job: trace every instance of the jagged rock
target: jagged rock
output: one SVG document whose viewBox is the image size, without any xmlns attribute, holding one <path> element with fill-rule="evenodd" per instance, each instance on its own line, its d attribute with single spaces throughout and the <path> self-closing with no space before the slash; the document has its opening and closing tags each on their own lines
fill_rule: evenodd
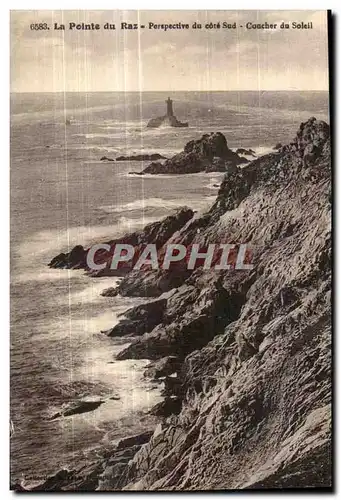
<svg viewBox="0 0 341 500">
<path fill-rule="evenodd" d="M 137 359 L 155 359 L 166 356 L 173 355 L 183 358 L 195 349 L 199 349 L 205 345 L 216 335 L 222 332 L 223 326 L 234 320 L 238 315 L 245 299 L 244 293 L 236 289 L 226 290 L 217 281 L 198 293 L 197 300 L 193 302 L 193 297 L 184 295 L 178 302 L 178 313 L 171 312 L 172 304 L 166 312 L 167 322 L 158 324 L 150 333 L 145 333 L 116 356 L 119 360 L 132 358 Z M 181 310 L 187 311 L 182 315 Z"/>
<path fill-rule="evenodd" d="M 157 153 L 153 153 L 155 154 L 144 154 L 138 155 L 124 156 L 120 156 L 116 158 L 116 161 L 153 161 L 165 159 L 167 158 Z"/>
<path fill-rule="evenodd" d="M 157 325 L 162 322 L 165 309 L 167 303 L 166 299 L 161 299 L 140 305 L 130 309 L 124 313 L 124 319 L 122 320 L 111 329 L 106 332 L 109 337 L 130 335 L 128 336 L 138 336 L 150 331 Z"/>
<path fill-rule="evenodd" d="M 277 143 L 274 147 L 273 149 L 275 150 L 279 150 L 283 147 L 281 143 Z"/>
<path fill-rule="evenodd" d="M 159 403 L 156 404 L 150 411 L 151 414 L 165 418 L 166 418 L 173 414 L 175 415 L 179 414 L 181 410 L 182 402 L 180 398 L 174 397 L 170 397 L 172 398 L 167 398 L 163 401 Z"/>
<path fill-rule="evenodd" d="M 51 260 L 48 267 L 55 268 L 66 268 L 70 269 L 75 268 L 84 268 L 86 264 L 86 256 L 87 252 L 82 245 L 76 245 L 69 254 L 62 253 L 57 256 Z"/>
<path fill-rule="evenodd" d="M 195 173 L 203 171 L 225 171 L 230 167 L 245 163 L 246 160 L 235 153 L 227 147 L 226 138 L 221 132 L 207 134 L 203 135 L 201 139 L 188 142 L 185 146 L 184 150 L 163 163 L 152 163 L 140 174 L 182 174 Z"/>
<path fill-rule="evenodd" d="M 146 432 L 139 434 L 120 439 L 117 443 L 116 448 L 118 450 L 131 447 L 131 446 L 136 445 L 141 445 L 147 443 L 150 439 L 153 433 L 153 431 L 146 431 Z"/>
<path fill-rule="evenodd" d="M 174 356 L 167 356 L 149 365 L 143 375 L 152 379 L 156 379 L 170 375 L 178 371 L 181 367 L 181 363 L 178 357 Z"/>
</svg>

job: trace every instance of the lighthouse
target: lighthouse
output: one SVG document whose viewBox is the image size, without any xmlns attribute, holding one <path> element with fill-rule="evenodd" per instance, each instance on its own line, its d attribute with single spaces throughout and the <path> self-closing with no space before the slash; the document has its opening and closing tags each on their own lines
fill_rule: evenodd
<svg viewBox="0 0 341 500">
<path fill-rule="evenodd" d="M 173 110 L 172 106 L 173 102 L 170 98 L 169 96 L 168 99 L 165 101 L 167 105 L 167 115 L 168 117 L 173 116 L 174 116 L 173 114 Z"/>
<path fill-rule="evenodd" d="M 173 112 L 173 101 L 169 98 L 165 101 L 167 108 L 166 114 L 155 118 L 151 118 L 148 122 L 147 127 L 153 128 L 157 128 L 163 125 L 174 127 L 189 127 L 187 122 L 183 123 L 179 121 L 176 117 Z"/>
</svg>

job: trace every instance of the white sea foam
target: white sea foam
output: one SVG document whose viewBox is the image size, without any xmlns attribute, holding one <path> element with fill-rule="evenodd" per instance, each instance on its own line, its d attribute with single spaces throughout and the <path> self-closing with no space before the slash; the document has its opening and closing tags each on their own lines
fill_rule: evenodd
<svg viewBox="0 0 341 500">
<path fill-rule="evenodd" d="M 255 151 L 255 152 L 258 158 L 259 157 L 270 153 L 274 153 L 275 152 L 273 148 L 274 147 L 264 146 L 255 146 L 251 148 Z"/>
<path fill-rule="evenodd" d="M 141 228 L 150 223 L 158 219 L 158 217 L 144 217 L 143 214 L 140 218 L 136 219 L 121 217 L 118 222 L 107 226 L 82 226 L 70 227 L 66 230 L 59 230 L 41 231 L 36 233 L 18 247 L 19 263 L 21 270 L 26 269 L 16 278 L 22 282 L 27 281 L 36 280 L 40 281 L 44 278 L 40 278 L 40 272 L 41 266 L 47 265 L 50 260 L 60 252 L 69 252 L 75 245 L 80 244 L 86 247 L 98 242 L 112 239 Z M 44 269 L 45 278 L 54 280 L 62 279 L 62 274 L 57 270 L 50 270 Z M 31 271 L 32 267 L 35 271 Z"/>
<path fill-rule="evenodd" d="M 105 205 L 98 208 L 106 213 L 119 213 L 127 211 L 141 210 L 145 210 L 147 208 L 153 208 L 170 209 L 180 207 L 186 205 L 188 202 L 188 200 L 167 200 L 160 198 L 149 198 L 145 199 L 141 199 L 131 202 L 119 205 L 120 204 L 112 205 Z"/>
<path fill-rule="evenodd" d="M 120 205 L 106 205 L 98 208 L 106 213 L 120 213 L 128 211 L 141 211 L 152 208 L 170 210 L 181 207 L 188 206 L 191 208 L 198 209 L 201 207 L 206 207 L 215 201 L 215 196 L 206 196 L 208 197 L 196 198 L 191 199 L 187 198 L 172 200 L 160 198 L 150 198 L 135 200 L 135 201 Z M 158 220 L 162 217 L 156 217 L 152 220 Z M 220 182 L 218 181 L 212 180 L 215 182 Z"/>
</svg>

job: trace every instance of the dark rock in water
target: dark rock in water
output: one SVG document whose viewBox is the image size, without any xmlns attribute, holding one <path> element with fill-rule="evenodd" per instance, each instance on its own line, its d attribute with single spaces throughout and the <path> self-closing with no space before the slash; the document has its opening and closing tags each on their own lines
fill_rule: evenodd
<svg viewBox="0 0 341 500">
<path fill-rule="evenodd" d="M 144 376 L 152 379 L 156 379 L 167 376 L 179 371 L 181 366 L 181 362 L 179 358 L 175 356 L 167 356 L 159 360 L 148 365 L 146 371 L 144 372 Z"/>
<path fill-rule="evenodd" d="M 82 245 L 76 245 L 69 254 L 62 253 L 57 256 L 51 260 L 48 267 L 55 268 L 66 268 L 70 269 L 75 268 L 84 268 L 86 264 L 86 258 L 87 252 Z"/>
<path fill-rule="evenodd" d="M 100 161 L 107 161 L 114 162 L 115 160 L 106 156 L 104 156 L 100 158 Z"/>
<path fill-rule="evenodd" d="M 222 171 L 226 171 L 238 165 L 246 162 L 246 160 L 235 153 L 227 147 L 226 139 L 224 135 L 219 132 L 208 134 L 203 135 L 201 139 L 188 142 L 185 146 L 183 151 L 177 154 L 170 159 L 166 160 L 163 164 L 155 162 L 150 164 L 141 174 L 182 174 L 197 173 L 203 171 L 209 172 Z"/>
<path fill-rule="evenodd" d="M 127 156 L 120 156 L 116 158 L 116 161 L 153 161 L 165 159 L 167 158 L 161 155 L 162 154 L 155 153 L 153 154 L 146 154 Z"/>
<path fill-rule="evenodd" d="M 136 175 L 141 176 L 145 175 L 143 171 L 139 172 L 135 171 L 131 171 L 127 174 L 132 175 Z"/>
<path fill-rule="evenodd" d="M 275 150 L 279 150 L 283 147 L 281 143 L 277 143 L 274 147 L 273 149 Z"/>
<path fill-rule="evenodd" d="M 54 420 L 61 417 L 66 417 L 71 416 L 75 414 L 80 414 L 92 411 L 96 409 L 106 401 L 103 400 L 99 401 L 82 401 L 75 403 L 73 403 L 70 407 L 55 414 L 51 417 L 50 416 L 49 420 Z"/>
</svg>

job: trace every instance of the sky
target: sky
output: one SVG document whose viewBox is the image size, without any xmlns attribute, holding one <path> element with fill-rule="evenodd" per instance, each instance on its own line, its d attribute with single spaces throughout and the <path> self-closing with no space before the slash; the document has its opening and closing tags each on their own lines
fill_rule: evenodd
<svg viewBox="0 0 341 500">
<path fill-rule="evenodd" d="M 270 90 L 328 90 L 328 43 L 326 11 L 153 11 L 80 11 L 41 11 L 11 11 L 11 33 L 10 86 L 11 92 L 62 92 L 67 91 L 84 92 L 107 91 L 181 91 Z M 285 30 L 245 29 L 246 22 L 265 23 L 313 22 L 313 29 L 289 29 Z M 181 22 L 190 24 L 190 30 L 148 30 L 149 21 L 156 24 Z M 100 23 L 101 30 L 68 30 L 69 22 L 80 23 Z M 220 22 L 237 23 L 237 30 L 219 29 L 206 30 L 204 24 Z M 138 30 L 120 30 L 121 22 L 144 24 L 147 28 Z M 47 23 L 51 30 L 30 30 L 31 23 Z M 117 25 L 115 30 L 103 30 L 106 22 Z M 65 24 L 66 30 L 53 30 L 54 24 Z M 203 24 L 201 30 L 191 28 L 194 22 Z"/>
</svg>

